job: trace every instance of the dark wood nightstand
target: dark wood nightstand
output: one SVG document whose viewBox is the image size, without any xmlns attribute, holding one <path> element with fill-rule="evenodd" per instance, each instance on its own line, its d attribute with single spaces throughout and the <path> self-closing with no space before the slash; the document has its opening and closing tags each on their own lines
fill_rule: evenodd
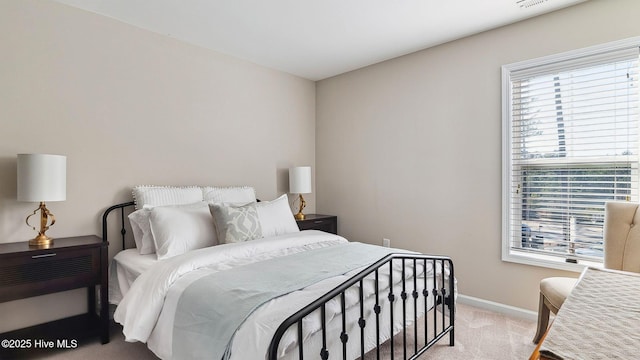
<svg viewBox="0 0 640 360">
<path fill-rule="evenodd" d="M 298 226 L 300 230 L 319 230 L 335 234 L 337 234 L 337 216 L 330 215 L 314 214 L 305 214 L 305 220 L 296 220 Z"/>
<path fill-rule="evenodd" d="M 103 344 L 109 342 L 108 270 L 108 244 L 95 235 L 64 238 L 56 238 L 53 245 L 47 249 L 29 247 L 28 242 L 8 243 L 0 244 L 0 302 L 9 301 L 85 287 L 88 287 L 88 313 L 44 324 L 0 334 L 0 340 L 22 339 L 31 341 L 31 350 L 36 349 L 34 342 L 38 340 L 53 341 L 53 350 L 64 346 L 73 347 L 72 341 L 99 334 Z M 100 286 L 100 312 L 96 315 L 96 286 Z M 30 349 L 9 349 L 5 347 L 3 351 L 11 350 L 18 354 Z"/>
</svg>

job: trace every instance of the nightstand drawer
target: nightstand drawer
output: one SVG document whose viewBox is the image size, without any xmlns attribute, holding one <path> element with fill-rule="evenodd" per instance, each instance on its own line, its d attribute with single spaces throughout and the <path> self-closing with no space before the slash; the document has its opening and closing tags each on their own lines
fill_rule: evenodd
<svg viewBox="0 0 640 360">
<path fill-rule="evenodd" d="M 100 247 L 78 249 L 55 249 L 17 254 L 13 256 L 5 256 L 0 264 L 0 302 L 1 302 L 88 286 L 99 282 L 100 268 Z"/>
<path fill-rule="evenodd" d="M 300 230 L 308 230 L 312 229 L 317 230 L 327 231 L 332 228 L 333 222 L 328 220 L 315 220 L 311 221 L 312 220 L 308 221 L 300 222 L 299 225 Z"/>
<path fill-rule="evenodd" d="M 327 232 L 337 234 L 337 217 L 329 215 L 308 214 L 304 220 L 297 220 L 297 223 L 300 230 L 318 230 Z"/>
</svg>

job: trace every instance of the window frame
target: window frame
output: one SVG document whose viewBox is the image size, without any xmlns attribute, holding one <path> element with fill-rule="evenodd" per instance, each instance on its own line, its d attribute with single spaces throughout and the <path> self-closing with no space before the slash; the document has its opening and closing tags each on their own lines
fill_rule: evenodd
<svg viewBox="0 0 640 360">
<path fill-rule="evenodd" d="M 505 65 L 501 67 L 502 83 L 502 91 L 501 95 L 502 107 L 502 234 L 502 261 L 577 272 L 583 271 L 584 266 L 603 267 L 602 263 L 581 260 L 575 263 L 560 261 L 561 258 L 518 251 L 511 247 L 511 237 L 513 225 L 511 221 L 512 183 L 515 162 L 512 156 L 514 147 L 512 141 L 513 122 L 512 115 L 512 72 L 530 69 L 536 69 L 553 68 L 555 63 L 571 61 L 578 62 L 582 59 L 588 59 L 599 56 L 605 53 L 640 47 L 640 37 L 634 37 L 580 49 L 518 62 Z"/>
</svg>

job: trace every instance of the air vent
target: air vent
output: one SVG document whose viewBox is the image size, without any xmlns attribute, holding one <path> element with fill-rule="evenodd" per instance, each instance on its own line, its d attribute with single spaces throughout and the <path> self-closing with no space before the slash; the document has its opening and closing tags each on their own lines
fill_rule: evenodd
<svg viewBox="0 0 640 360">
<path fill-rule="evenodd" d="M 516 4 L 520 6 L 520 8 L 529 8 L 534 6 L 539 5 L 548 1 L 549 0 L 517 0 L 516 3 Z"/>
</svg>

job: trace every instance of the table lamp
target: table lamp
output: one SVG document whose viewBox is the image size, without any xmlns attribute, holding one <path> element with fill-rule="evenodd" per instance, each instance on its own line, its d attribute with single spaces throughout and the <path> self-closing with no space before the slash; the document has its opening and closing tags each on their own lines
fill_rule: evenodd
<svg viewBox="0 0 640 360">
<path fill-rule="evenodd" d="M 50 247 L 53 243 L 53 239 L 49 238 L 45 233 L 50 227 L 55 224 L 55 217 L 46 207 L 45 201 L 62 201 L 66 200 L 66 156 L 45 154 L 17 154 L 17 200 L 28 202 L 40 202 L 39 207 L 30 215 L 26 219 L 26 224 L 38 232 L 37 236 L 29 241 L 29 246 L 44 247 Z M 40 209 L 40 230 L 38 231 L 35 226 L 29 225 L 29 219 L 39 211 Z M 50 218 L 52 223 L 48 224 Z"/>
<path fill-rule="evenodd" d="M 311 166 L 299 166 L 297 167 L 293 167 L 289 169 L 289 193 L 294 194 L 298 194 L 300 198 L 300 208 L 298 209 L 298 213 L 293 216 L 298 220 L 304 220 L 304 215 L 302 211 L 307 204 L 307 203 L 302 196 L 302 194 L 307 194 L 311 193 Z"/>
<path fill-rule="evenodd" d="M 306 219 L 302 211 L 306 205 L 306 203 L 302 195 L 303 194 L 311 193 L 311 167 L 307 166 L 302 167 L 293 167 L 289 169 L 289 192 L 293 194 L 299 194 L 299 201 L 300 199 L 299 209 L 298 213 L 294 215 L 295 219 L 300 220 Z"/>
</svg>

